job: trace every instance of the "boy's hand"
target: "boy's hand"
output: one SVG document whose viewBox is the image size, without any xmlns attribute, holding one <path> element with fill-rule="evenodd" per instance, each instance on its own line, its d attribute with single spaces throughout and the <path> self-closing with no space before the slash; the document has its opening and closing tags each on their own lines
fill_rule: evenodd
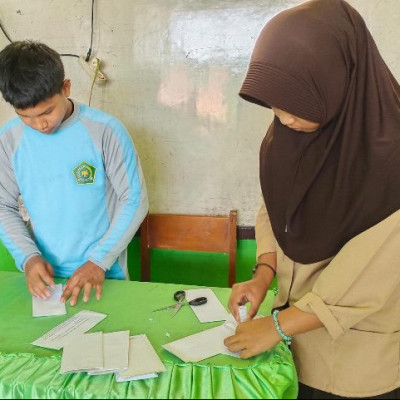
<svg viewBox="0 0 400 400">
<path fill-rule="evenodd" d="M 61 298 L 61 302 L 66 302 L 69 297 L 70 299 L 70 305 L 74 306 L 77 302 L 80 292 L 83 288 L 83 302 L 88 302 L 90 295 L 91 288 L 96 288 L 96 298 L 99 300 L 102 294 L 102 285 L 105 279 L 105 271 L 93 262 L 88 261 L 77 269 L 68 281 L 64 288 L 63 294 Z"/>
<path fill-rule="evenodd" d="M 54 288 L 55 286 L 53 279 L 54 274 L 52 266 L 41 256 L 37 255 L 30 258 L 27 262 L 25 266 L 25 270 L 26 280 L 29 292 L 34 296 L 46 299 L 50 297 L 50 291 L 47 286 Z"/>
</svg>

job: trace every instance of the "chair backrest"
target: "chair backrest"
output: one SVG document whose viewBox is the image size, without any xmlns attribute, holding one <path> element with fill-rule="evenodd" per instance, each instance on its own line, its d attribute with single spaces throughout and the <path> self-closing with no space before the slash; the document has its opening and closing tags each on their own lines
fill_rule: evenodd
<svg viewBox="0 0 400 400">
<path fill-rule="evenodd" d="M 141 281 L 150 281 L 151 273 L 150 249 L 166 249 L 185 250 L 205 252 L 220 252 L 229 254 L 229 269 L 228 284 L 230 287 L 234 284 L 236 276 L 236 258 L 237 238 L 236 234 L 237 222 L 237 210 L 231 210 L 228 216 L 191 215 L 173 214 L 148 214 L 142 223 L 140 231 L 141 243 Z"/>
</svg>

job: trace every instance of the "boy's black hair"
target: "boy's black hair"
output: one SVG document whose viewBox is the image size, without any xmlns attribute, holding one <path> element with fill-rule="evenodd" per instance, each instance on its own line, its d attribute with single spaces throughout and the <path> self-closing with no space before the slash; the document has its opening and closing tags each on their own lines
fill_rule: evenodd
<svg viewBox="0 0 400 400">
<path fill-rule="evenodd" d="M 63 64 L 60 55 L 55 51 L 43 43 L 28 40 L 13 42 L 5 47 L 0 53 L 0 87 L 4 100 L 17 109 L 24 109 L 36 106 L 40 102 L 44 101 L 61 92 L 65 76 Z"/>
</svg>

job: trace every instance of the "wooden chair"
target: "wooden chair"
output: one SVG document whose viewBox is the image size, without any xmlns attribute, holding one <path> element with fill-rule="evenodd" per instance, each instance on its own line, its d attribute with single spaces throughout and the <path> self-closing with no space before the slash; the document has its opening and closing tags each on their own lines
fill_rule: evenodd
<svg viewBox="0 0 400 400">
<path fill-rule="evenodd" d="M 148 214 L 142 223 L 140 231 L 141 245 L 141 281 L 150 281 L 151 275 L 151 270 L 150 249 L 169 249 L 189 251 L 229 253 L 229 270 L 228 283 L 230 287 L 235 283 L 237 238 L 236 234 L 237 222 L 237 211 L 231 210 L 228 216 L 214 216 L 192 215 L 170 214 Z"/>
</svg>

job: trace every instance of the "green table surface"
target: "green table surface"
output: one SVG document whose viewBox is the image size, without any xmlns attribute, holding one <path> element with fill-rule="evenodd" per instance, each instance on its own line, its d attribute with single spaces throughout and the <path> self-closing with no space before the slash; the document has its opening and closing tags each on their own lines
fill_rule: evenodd
<svg viewBox="0 0 400 400">
<path fill-rule="evenodd" d="M 282 342 L 273 349 L 261 355 L 245 360 L 226 355 L 218 355 L 196 363 L 186 363 L 162 348 L 163 344 L 222 324 L 224 322 L 200 323 L 190 307 L 183 307 L 172 320 L 170 311 L 151 312 L 155 309 L 172 303 L 175 290 L 196 288 L 196 286 L 128 281 L 106 280 L 103 287 L 103 296 L 98 302 L 93 296 L 87 304 L 80 301 L 72 308 L 67 302 L 67 315 L 32 318 L 32 298 L 27 289 L 24 274 L 17 272 L 0 272 L 0 398 L 189 398 L 197 399 L 204 398 L 297 398 L 297 377 L 291 353 Z M 167 369 L 156 378 L 136 381 L 117 383 L 113 374 L 98 376 L 90 376 L 85 373 L 63 374 L 59 372 L 62 350 L 53 350 L 30 345 L 34 341 L 81 310 L 90 310 L 107 314 L 106 318 L 88 332 L 129 330 L 131 335 L 146 334 Z M 211 288 L 226 308 L 231 289 Z M 270 313 L 273 296 L 271 291 L 258 311 L 266 316 Z M 61 279 L 56 280 L 58 284 L 66 281 Z"/>
</svg>

